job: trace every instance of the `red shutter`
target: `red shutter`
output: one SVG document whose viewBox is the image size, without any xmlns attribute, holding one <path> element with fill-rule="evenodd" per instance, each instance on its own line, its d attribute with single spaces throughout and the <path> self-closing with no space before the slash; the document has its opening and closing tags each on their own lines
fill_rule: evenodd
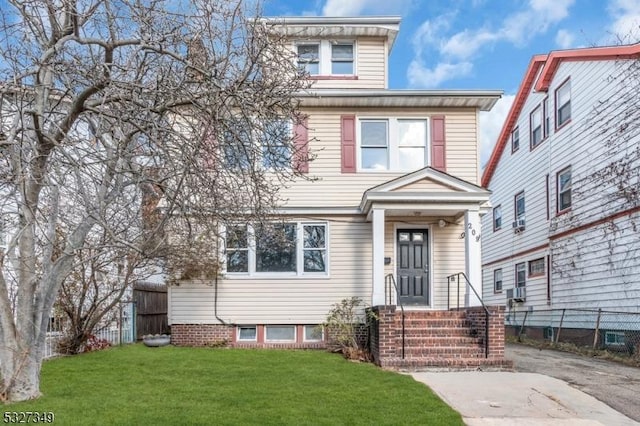
<svg viewBox="0 0 640 426">
<path fill-rule="evenodd" d="M 441 171 L 446 172 L 446 163 L 445 159 L 446 155 L 445 130 L 445 116 L 433 116 L 431 119 L 431 167 Z"/>
<path fill-rule="evenodd" d="M 293 167 L 300 173 L 309 173 L 308 150 L 308 118 L 305 118 L 295 124 L 294 129 L 294 140 L 295 152 L 293 158 Z"/>
<path fill-rule="evenodd" d="M 207 169 L 212 169 L 215 167 L 216 159 L 217 142 L 213 128 L 208 125 L 203 134 L 202 152 L 201 154 L 204 162 L 203 166 Z"/>
<path fill-rule="evenodd" d="M 355 129 L 355 115 L 343 115 L 341 118 L 341 169 L 342 173 L 356 173 L 356 152 Z"/>
</svg>

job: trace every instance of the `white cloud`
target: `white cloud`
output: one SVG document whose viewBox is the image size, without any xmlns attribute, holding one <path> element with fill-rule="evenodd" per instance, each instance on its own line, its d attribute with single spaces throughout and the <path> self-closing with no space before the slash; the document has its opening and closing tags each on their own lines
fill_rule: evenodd
<svg viewBox="0 0 640 426">
<path fill-rule="evenodd" d="M 609 28 L 609 33 L 615 37 L 616 41 L 620 41 L 626 43 L 633 43 L 640 40 L 640 0 L 612 0 L 609 5 L 608 9 L 613 21 Z"/>
<path fill-rule="evenodd" d="M 413 5 L 413 0 L 396 0 L 392 1 L 370 0 L 327 0 L 322 10 L 322 15 L 327 16 L 355 16 L 363 14 L 379 14 L 383 15 L 390 14 L 401 14 L 409 9 Z"/>
<path fill-rule="evenodd" d="M 561 21 L 569 15 L 569 10 L 575 0 L 530 0 L 526 7 L 507 16 L 494 29 L 487 25 L 474 29 L 465 29 L 452 35 L 447 34 L 455 17 L 455 13 L 437 17 L 422 24 L 414 36 L 414 59 L 406 72 L 411 86 L 420 86 L 428 82 L 437 81 L 439 84 L 451 79 L 470 74 L 473 67 L 473 59 L 483 50 L 492 48 L 497 42 L 507 42 L 518 45 L 524 44 L 536 35 L 547 32 L 551 26 Z M 432 66 L 426 65 L 427 58 L 431 60 Z M 619 0 L 623 1 L 633 1 L 640 2 L 640 0 Z M 425 51 L 432 54 L 426 56 Z"/>
<path fill-rule="evenodd" d="M 575 38 L 574 34 L 569 31 L 564 29 L 559 29 L 554 40 L 560 49 L 567 49 L 575 47 Z"/>
<path fill-rule="evenodd" d="M 471 73 L 473 66 L 470 62 L 450 63 L 446 63 L 442 62 L 437 64 L 434 68 L 428 68 L 421 61 L 413 60 L 410 64 L 407 73 L 409 81 L 411 86 L 418 86 L 424 88 L 433 88 L 438 87 L 441 83 L 450 79 L 467 76 Z"/>
<path fill-rule="evenodd" d="M 504 95 L 496 104 L 492 110 L 488 112 L 480 112 L 480 162 L 482 169 L 484 169 L 499 135 L 507 115 L 515 99 L 515 95 Z"/>
</svg>

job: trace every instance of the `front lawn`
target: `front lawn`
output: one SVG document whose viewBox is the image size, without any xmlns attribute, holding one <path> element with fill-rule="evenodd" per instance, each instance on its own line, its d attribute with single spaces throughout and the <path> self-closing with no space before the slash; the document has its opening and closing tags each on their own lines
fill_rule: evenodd
<svg viewBox="0 0 640 426">
<path fill-rule="evenodd" d="M 41 389 L 44 396 L 37 401 L 4 406 L 4 411 L 52 411 L 55 415 L 55 423 L 65 425 L 116 424 L 182 425 L 193 424 L 213 425 L 222 424 L 277 424 L 281 425 L 320 424 L 397 424 L 462 425 L 461 417 L 422 384 L 407 376 L 381 370 L 372 365 L 352 363 L 337 355 L 319 351 L 242 350 L 174 347 L 148 348 L 141 345 L 132 345 L 99 352 L 47 361 L 43 364 Z"/>
</svg>

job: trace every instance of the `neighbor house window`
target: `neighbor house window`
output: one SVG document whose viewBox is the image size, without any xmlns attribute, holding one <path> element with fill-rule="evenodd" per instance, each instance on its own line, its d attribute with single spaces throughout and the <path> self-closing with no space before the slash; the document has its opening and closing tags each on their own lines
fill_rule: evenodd
<svg viewBox="0 0 640 426">
<path fill-rule="evenodd" d="M 623 332 L 606 331 L 605 334 L 605 345 L 618 346 L 624 345 L 625 343 L 625 333 Z"/>
<path fill-rule="evenodd" d="M 226 267 L 228 272 L 248 272 L 249 264 L 249 252 L 247 226 L 228 226 L 226 233 Z"/>
<path fill-rule="evenodd" d="M 530 135 L 531 147 L 532 149 L 539 145 L 543 138 L 542 119 L 542 110 L 539 105 L 530 115 L 530 126 L 531 130 Z"/>
<path fill-rule="evenodd" d="M 297 61 L 299 70 L 317 78 L 319 76 L 351 76 L 355 74 L 355 42 L 351 41 L 344 41 L 323 40 L 315 42 L 309 42 L 301 43 L 296 46 L 297 52 Z"/>
<path fill-rule="evenodd" d="M 519 128 L 517 127 L 512 131 L 511 136 L 511 140 L 512 152 L 518 151 L 519 147 Z"/>
<path fill-rule="evenodd" d="M 515 286 L 518 288 L 525 287 L 526 285 L 526 264 L 523 262 L 515 265 Z"/>
<path fill-rule="evenodd" d="M 354 56 L 354 47 L 353 43 L 336 43 L 331 45 L 331 74 L 336 75 L 349 75 L 353 74 Z"/>
<path fill-rule="evenodd" d="M 561 127 L 571 119 L 571 89 L 570 80 L 568 80 L 560 86 L 555 92 L 556 116 L 556 128 Z"/>
<path fill-rule="evenodd" d="M 324 336 L 323 333 L 323 329 L 321 325 L 304 325 L 304 341 L 309 342 L 322 341 Z"/>
<path fill-rule="evenodd" d="M 570 208 L 572 204 L 572 184 L 571 167 L 569 167 L 558 173 L 557 178 L 557 211 L 562 212 Z"/>
<path fill-rule="evenodd" d="M 419 169 L 428 164 L 428 139 L 427 132 L 428 124 L 426 119 L 397 119 L 360 119 L 360 130 L 359 134 L 360 144 L 360 167 L 364 170 L 389 170 L 410 171 Z"/>
<path fill-rule="evenodd" d="M 257 330 L 256 326 L 238 326 L 237 329 L 237 341 L 257 341 Z"/>
<path fill-rule="evenodd" d="M 516 221 L 525 219 L 525 212 L 526 214 L 525 205 L 525 195 L 524 191 L 519 193 L 515 196 L 514 206 L 514 210 L 515 216 Z"/>
<path fill-rule="evenodd" d="M 328 271 L 328 228 L 326 223 L 290 223 L 266 224 L 259 226 L 228 226 L 226 232 L 226 271 L 230 276 L 237 275 L 272 274 L 299 275 L 326 275 Z"/>
<path fill-rule="evenodd" d="M 296 327 L 293 325 L 266 325 L 265 328 L 265 340 L 269 342 L 292 342 L 296 341 Z"/>
<path fill-rule="evenodd" d="M 529 261 L 529 277 L 542 276 L 544 275 L 545 271 L 545 261 L 544 257 L 539 259 L 534 259 L 536 260 Z"/>
<path fill-rule="evenodd" d="M 543 126 L 543 139 L 549 136 L 550 132 L 550 114 L 548 104 L 548 97 L 546 97 L 543 102 L 543 115 L 544 119 Z"/>
<path fill-rule="evenodd" d="M 503 269 L 498 269 L 494 270 L 494 293 L 498 293 L 502 292 L 503 285 L 502 270 Z"/>
<path fill-rule="evenodd" d="M 291 138 L 291 121 L 280 119 L 275 119 L 262 122 L 250 122 L 239 119 L 229 124 L 223 134 L 223 142 L 222 151 L 225 164 L 228 168 L 245 170 L 261 166 L 266 169 L 281 169 L 290 167 L 291 155 L 287 143 Z"/>
<path fill-rule="evenodd" d="M 493 212 L 493 227 L 494 231 L 501 229 L 502 223 L 502 216 L 501 205 L 494 207 Z"/>
<path fill-rule="evenodd" d="M 289 167 L 291 162 L 291 154 L 286 143 L 291 137 L 291 123 L 286 120 L 270 120 L 264 124 L 261 130 L 262 164 L 265 169 L 284 169 Z"/>
<path fill-rule="evenodd" d="M 255 151 L 253 148 L 253 141 L 249 127 L 238 121 L 235 121 L 229 124 L 223 135 L 223 153 L 225 165 L 230 168 L 237 169 L 250 169 L 254 161 L 252 161 Z"/>
<path fill-rule="evenodd" d="M 297 55 L 298 69 L 311 75 L 318 75 L 320 72 L 320 45 L 318 42 L 313 44 L 301 44 L 297 45 Z"/>
</svg>

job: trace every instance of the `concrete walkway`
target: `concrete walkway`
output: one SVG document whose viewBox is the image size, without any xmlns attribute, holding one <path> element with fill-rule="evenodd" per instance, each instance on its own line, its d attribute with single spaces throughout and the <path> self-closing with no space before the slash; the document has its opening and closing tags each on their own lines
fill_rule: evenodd
<svg viewBox="0 0 640 426">
<path fill-rule="evenodd" d="M 492 372 L 477 372 L 420 372 L 410 373 L 416 380 L 425 383 L 448 404 L 460 413 L 467 425 L 532 425 L 577 425 L 581 426 L 612 425 L 620 426 L 640 424 L 618 412 L 591 396 L 572 387 L 562 380 L 534 373 Z"/>
</svg>

